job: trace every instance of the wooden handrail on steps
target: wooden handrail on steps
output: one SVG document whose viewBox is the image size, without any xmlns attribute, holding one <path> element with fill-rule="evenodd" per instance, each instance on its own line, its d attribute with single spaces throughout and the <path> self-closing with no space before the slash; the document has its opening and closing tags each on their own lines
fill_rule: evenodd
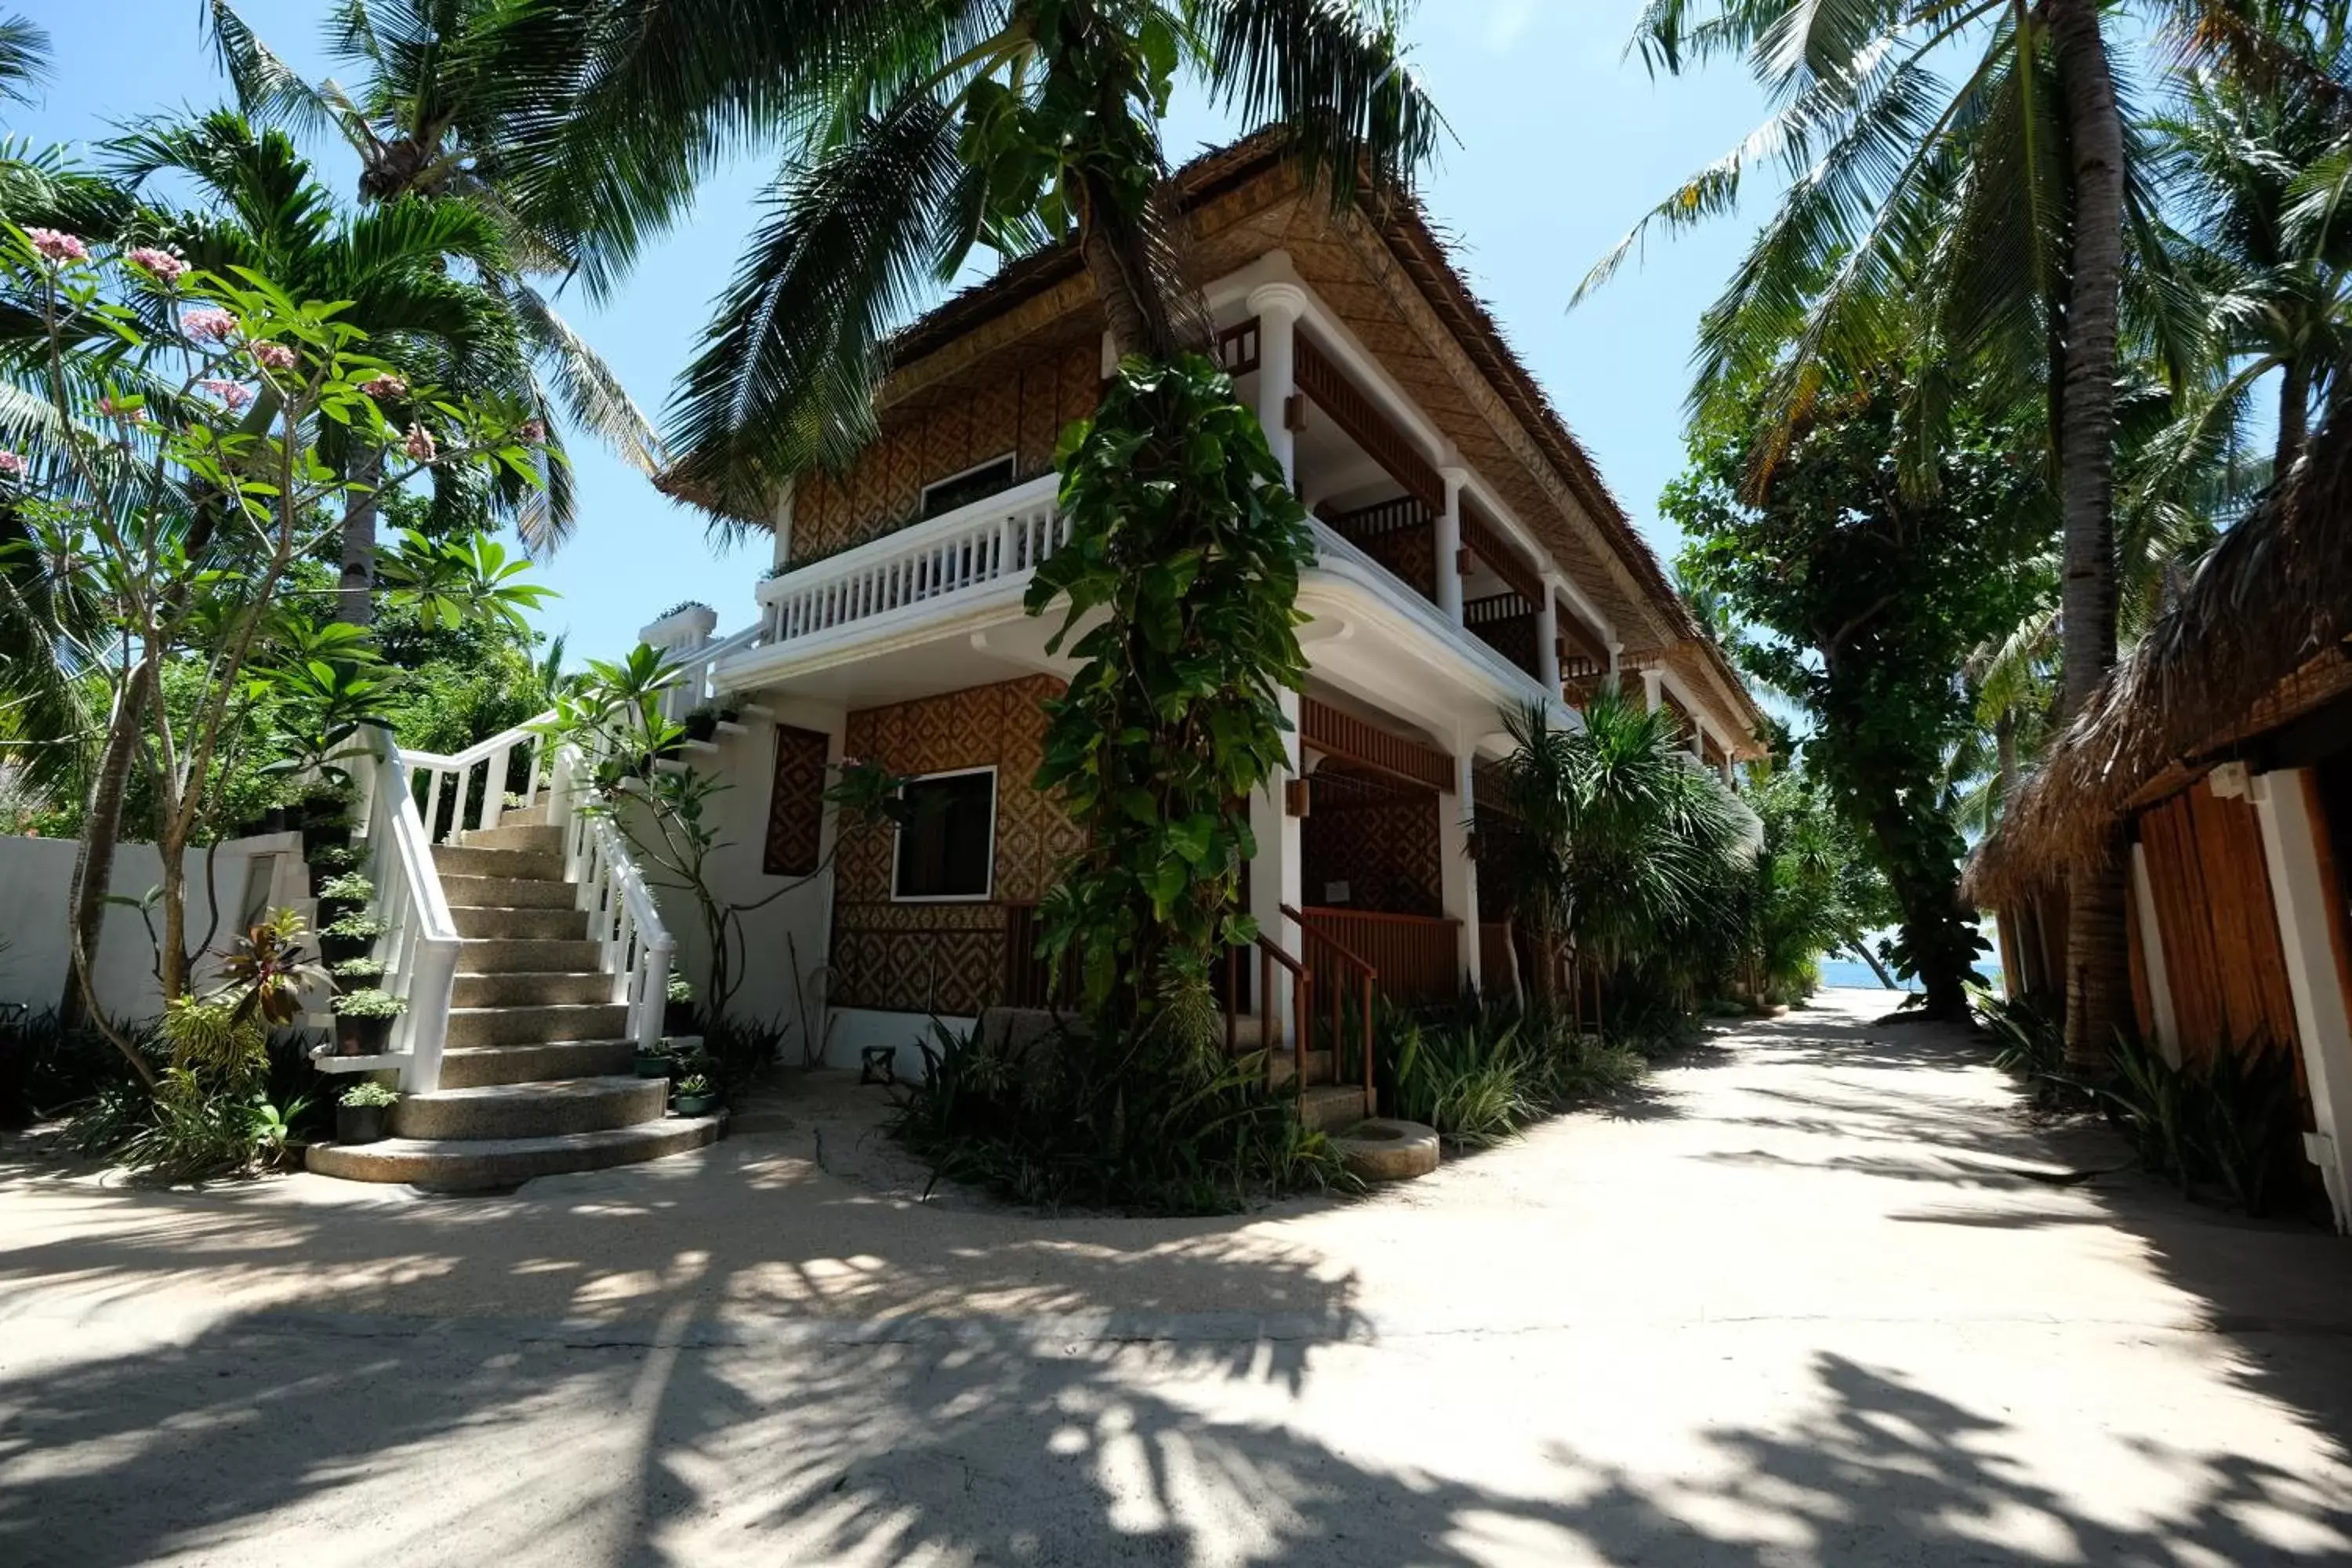
<svg viewBox="0 0 2352 1568">
<path fill-rule="evenodd" d="M 1360 1013 L 1364 1113 L 1368 1119 L 1376 1113 L 1376 1093 L 1374 1056 L 1374 1003 L 1379 970 L 1328 934 L 1313 928 L 1301 911 L 1286 903 L 1279 906 L 1282 915 L 1299 927 L 1302 933 L 1302 950 L 1310 951 L 1309 943 L 1321 943 L 1349 973 L 1360 997 Z M 1335 1079 L 1344 1048 L 1343 982 L 1336 982 L 1331 987 L 1331 1030 Z"/>
<path fill-rule="evenodd" d="M 1313 973 L 1307 965 L 1261 932 L 1255 940 L 1260 969 L 1256 1003 L 1261 1023 L 1260 1047 L 1266 1051 L 1270 1075 L 1272 1052 L 1280 1037 L 1271 1011 L 1274 970 L 1278 965 L 1291 975 L 1293 982 L 1291 1043 L 1294 1056 L 1294 1082 L 1303 1090 L 1314 984 Z M 1227 1055 L 1237 1054 L 1237 1026 L 1240 1011 L 1241 947 L 1226 949 L 1226 993 L 1224 1002 Z"/>
</svg>

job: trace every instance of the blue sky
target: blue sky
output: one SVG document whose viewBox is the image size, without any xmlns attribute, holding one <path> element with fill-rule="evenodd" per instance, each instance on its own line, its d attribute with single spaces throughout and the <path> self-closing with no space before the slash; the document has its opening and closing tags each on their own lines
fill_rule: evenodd
<svg viewBox="0 0 2352 1568">
<path fill-rule="evenodd" d="M 1468 274 L 1638 524 L 1669 555 L 1673 538 L 1654 515 L 1659 491 L 1681 465 L 1682 404 L 1696 321 L 1730 271 L 1761 207 L 1651 251 L 1573 314 L 1565 306 L 1584 270 L 1681 177 L 1727 150 L 1762 117 L 1760 95 L 1735 68 L 1654 83 L 1622 50 L 1639 0 L 1432 0 L 1411 27 L 1414 58 L 1457 137 L 1426 181 L 1424 198 L 1437 224 L 1458 240 Z M 697 597 L 719 608 L 723 632 L 749 623 L 766 542 L 714 555 L 698 515 L 674 506 L 635 472 L 593 449 L 576 449 L 581 521 L 576 537 L 541 573 L 562 595 L 539 616 L 547 631 L 569 633 L 572 661 L 624 652 L 640 625 L 677 600 Z M 87 142 L 142 113 L 219 103 L 226 91 L 196 30 L 202 0 L 119 0 L 113 5 L 68 5 L 66 0 L 0 0 L 0 10 L 24 10 L 52 34 L 55 74 L 37 107 L 7 113 L 7 130 L 39 142 Z M 571 300 L 565 309 L 656 419 L 736 259 L 767 170 L 749 163 L 709 183 L 686 225 L 648 254 L 629 285 L 601 309 Z M 259 36 L 316 76 L 329 70 L 317 47 L 324 0 L 247 0 L 242 10 Z M 1169 133 L 1177 158 L 1234 132 L 1197 102 L 1179 102 Z M 356 167 L 338 147 L 314 147 L 328 177 L 348 189 Z"/>
</svg>

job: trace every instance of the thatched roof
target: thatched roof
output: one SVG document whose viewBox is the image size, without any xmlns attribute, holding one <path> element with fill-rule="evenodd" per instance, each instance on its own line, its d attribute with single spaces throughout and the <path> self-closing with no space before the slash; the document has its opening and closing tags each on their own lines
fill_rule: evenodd
<svg viewBox="0 0 2352 1568">
<path fill-rule="evenodd" d="M 2352 407 L 2338 405 L 2293 475 L 2206 553 L 2189 583 L 2056 741 L 1969 864 L 1964 891 L 1979 907 L 2013 907 L 2057 883 L 2068 867 L 2103 854 L 2116 820 L 2192 781 L 2242 744 L 2351 687 L 2352 683 Z"/>
</svg>

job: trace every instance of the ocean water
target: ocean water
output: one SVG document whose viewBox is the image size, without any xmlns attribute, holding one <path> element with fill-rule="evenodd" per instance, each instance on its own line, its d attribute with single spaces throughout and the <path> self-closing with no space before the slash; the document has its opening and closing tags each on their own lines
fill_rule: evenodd
<svg viewBox="0 0 2352 1568">
<path fill-rule="evenodd" d="M 1819 965 L 1823 987 L 1885 989 L 1868 966 L 1857 961 L 1841 958 L 1822 960 Z M 1979 971 L 1988 985 L 1998 993 L 2000 985 L 2000 973 L 1996 965 L 1979 964 Z M 1915 981 L 1898 981 L 1898 989 L 1914 992 L 1924 989 Z"/>
</svg>

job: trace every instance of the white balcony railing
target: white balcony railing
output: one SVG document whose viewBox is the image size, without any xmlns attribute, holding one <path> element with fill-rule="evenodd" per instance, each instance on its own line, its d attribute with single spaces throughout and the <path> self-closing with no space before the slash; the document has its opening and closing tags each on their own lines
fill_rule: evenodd
<svg viewBox="0 0 2352 1568">
<path fill-rule="evenodd" d="M 1055 509 L 1058 476 L 1047 475 L 1013 489 L 912 526 L 763 583 L 758 595 L 763 610 L 763 643 L 777 646 L 854 626 L 874 626 L 917 610 L 933 614 L 1022 579 L 1068 540 L 1068 525 Z"/>
</svg>

